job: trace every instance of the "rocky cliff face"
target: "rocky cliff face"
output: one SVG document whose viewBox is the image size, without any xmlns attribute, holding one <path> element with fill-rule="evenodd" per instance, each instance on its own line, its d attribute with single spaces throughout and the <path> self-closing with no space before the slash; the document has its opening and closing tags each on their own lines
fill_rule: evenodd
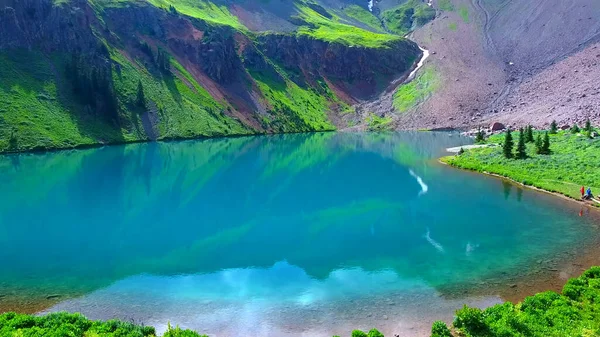
<svg viewBox="0 0 600 337">
<path fill-rule="evenodd" d="M 350 46 L 338 43 L 331 43 L 304 36 L 273 34 L 266 34 L 259 37 L 260 47 L 264 54 L 287 69 L 301 69 L 304 74 L 308 74 L 326 77 L 330 80 L 342 82 L 358 99 L 366 99 L 375 94 L 391 81 L 411 67 L 421 52 L 416 44 L 407 40 L 392 41 L 388 47 L 376 49 L 357 46 Z M 353 93 L 352 84 L 363 84 L 360 89 Z"/>
<path fill-rule="evenodd" d="M 55 6 L 52 1 L 36 0 L 0 0 L 0 26 L 2 33 L 0 37 L 0 49 L 22 48 L 33 49 L 38 49 L 48 52 L 59 50 L 84 52 L 94 50 L 97 46 L 91 26 L 95 23 L 96 19 L 87 2 L 82 0 L 74 0 L 70 6 Z"/>
</svg>

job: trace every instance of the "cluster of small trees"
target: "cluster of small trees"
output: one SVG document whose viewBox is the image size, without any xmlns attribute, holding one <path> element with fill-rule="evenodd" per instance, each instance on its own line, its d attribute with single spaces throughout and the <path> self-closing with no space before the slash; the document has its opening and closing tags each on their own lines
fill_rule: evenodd
<svg viewBox="0 0 600 337">
<path fill-rule="evenodd" d="M 509 128 L 505 134 L 505 139 L 503 145 L 503 153 L 504 157 L 510 159 L 514 158 L 519 159 L 528 159 L 526 143 L 534 143 L 536 148 L 536 153 L 546 155 L 551 154 L 549 132 L 545 132 L 543 139 L 539 133 L 535 139 L 534 137 L 532 125 L 529 125 L 525 128 L 520 128 L 519 131 L 518 141 L 516 151 L 517 153 L 513 152 L 514 146 L 514 142 L 511 130 Z"/>
<path fill-rule="evenodd" d="M 108 120 L 118 122 L 118 104 L 112 81 L 112 71 L 111 67 L 97 66 L 83 57 L 73 53 L 71 60 L 67 62 L 66 69 L 67 77 L 71 82 L 75 94 L 82 104 L 88 106 L 96 113 L 103 116 Z"/>
</svg>

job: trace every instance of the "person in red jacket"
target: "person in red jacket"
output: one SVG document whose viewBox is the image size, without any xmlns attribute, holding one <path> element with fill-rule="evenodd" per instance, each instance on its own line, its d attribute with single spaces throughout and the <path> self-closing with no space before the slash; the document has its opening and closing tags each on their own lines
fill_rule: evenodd
<svg viewBox="0 0 600 337">
<path fill-rule="evenodd" d="M 582 186 L 580 191 L 581 193 L 581 197 L 583 198 L 585 194 L 585 188 L 586 187 Z"/>
</svg>

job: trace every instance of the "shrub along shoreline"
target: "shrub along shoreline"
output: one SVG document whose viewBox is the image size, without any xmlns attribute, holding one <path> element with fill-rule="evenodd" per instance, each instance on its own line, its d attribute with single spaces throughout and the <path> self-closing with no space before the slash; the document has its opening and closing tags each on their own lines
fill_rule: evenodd
<svg viewBox="0 0 600 337">
<path fill-rule="evenodd" d="M 600 336 L 600 267 L 592 267 L 577 278 L 568 281 L 561 294 L 552 291 L 544 292 L 526 298 L 523 302 L 516 304 L 507 302 L 493 306 L 484 310 L 465 306 L 457 311 L 451 330 L 444 322 L 436 321 L 432 327 L 431 337 L 509 337 L 526 336 L 545 337 L 554 336 L 558 337 L 569 336 Z M 105 321 L 90 321 L 81 314 L 57 313 L 40 316 L 10 313 L 0 314 L 0 337 L 29 336 L 39 336 L 56 337 L 60 336 L 81 337 L 154 337 L 157 333 L 153 327 L 140 326 L 116 320 Z M 169 326 L 163 337 L 207 337 L 190 330 L 183 330 L 178 327 Z M 357 329 L 351 333 L 351 337 L 385 337 L 382 333 L 374 329 L 366 333 Z"/>
</svg>

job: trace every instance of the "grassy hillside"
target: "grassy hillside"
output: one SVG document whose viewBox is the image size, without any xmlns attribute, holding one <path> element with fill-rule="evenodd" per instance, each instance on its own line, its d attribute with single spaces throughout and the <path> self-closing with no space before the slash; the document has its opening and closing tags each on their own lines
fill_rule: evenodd
<svg viewBox="0 0 600 337">
<path fill-rule="evenodd" d="M 351 5 L 346 7 L 343 11 L 347 16 L 356 20 L 364 24 L 378 32 L 383 32 L 382 22 L 371 12 L 357 5 Z"/>
<path fill-rule="evenodd" d="M 424 66 L 419 72 L 414 80 L 407 84 L 400 86 L 394 94 L 393 99 L 393 106 L 400 112 L 405 112 L 413 108 L 424 101 L 433 94 L 433 93 L 439 86 L 440 80 L 434 67 L 428 66 Z"/>
<path fill-rule="evenodd" d="M 117 67 L 113 67 L 113 81 L 120 111 L 119 123 L 108 121 L 80 102 L 66 72 L 67 55 L 55 54 L 46 56 L 41 53 L 20 50 L 0 53 L 3 65 L 0 69 L 0 102 L 4 111 L 0 125 L 0 151 L 18 151 L 36 149 L 67 148 L 100 143 L 110 143 L 143 140 L 149 139 L 142 123 L 141 111 L 134 106 L 138 83 L 142 83 L 149 108 L 157 115 L 160 138 L 212 136 L 234 134 L 246 134 L 252 131 L 236 120 L 224 114 L 225 106 L 216 101 L 186 73 L 176 61 L 171 60 L 175 72 L 167 74 L 152 74 L 139 61 L 131 62 L 116 49 L 111 52 L 111 57 Z"/>
<path fill-rule="evenodd" d="M 205 137 L 271 132 L 296 132 L 335 130 L 328 116 L 333 107 L 342 110 L 348 106 L 337 97 L 352 101 L 353 86 L 364 80 L 374 81 L 391 75 L 358 68 L 362 73 L 346 77 L 338 70 L 333 79 L 324 78 L 314 60 L 308 65 L 287 62 L 284 69 L 262 54 L 260 41 L 261 34 L 249 30 L 236 15 L 244 15 L 247 2 L 226 6 L 208 1 L 174 0 L 86 0 L 90 10 L 74 11 L 70 0 L 61 1 L 41 0 L 48 2 L 58 10 L 48 12 L 52 17 L 17 15 L 26 31 L 17 31 L 24 46 L 0 49 L 0 112 L 0 152 L 79 147 L 89 145 L 161 139 Z M 296 31 L 285 33 L 289 36 L 311 37 L 298 43 L 310 44 L 314 40 L 336 44 L 335 54 L 327 54 L 330 62 L 337 57 L 351 63 L 343 48 L 364 47 L 350 55 L 360 62 L 362 52 L 371 57 L 381 49 L 386 69 L 401 69 L 413 55 L 402 58 L 403 53 L 417 53 L 416 48 L 408 47 L 400 36 L 384 33 L 378 18 L 360 6 L 349 6 L 343 11 L 325 8 L 310 0 L 299 0 L 282 6 L 290 12 L 273 13 L 297 26 Z M 296 51 L 275 48 L 277 55 L 269 55 L 281 62 Z M 44 37 L 33 30 L 44 25 Z M 391 49 L 399 51 L 395 58 L 388 56 Z M 298 51 L 306 53 L 305 46 L 297 44 Z M 30 36 L 38 36 L 38 41 L 29 42 Z M 274 6 L 265 5 L 265 10 L 273 10 Z M 361 23 L 370 30 L 354 26 Z M 54 41 L 64 41 L 57 45 L 49 45 Z"/>
<path fill-rule="evenodd" d="M 147 0 L 152 4 L 158 7 L 168 9 L 172 6 L 179 12 L 185 15 L 200 19 L 215 24 L 229 26 L 241 30 L 247 30 L 247 28 L 242 24 L 236 16 L 232 15 L 226 6 L 219 6 L 209 1 L 201 0 Z"/>
<path fill-rule="evenodd" d="M 325 84 L 321 93 L 301 87 L 287 78 L 277 81 L 267 76 L 257 73 L 251 73 L 258 86 L 264 95 L 267 105 L 270 109 L 271 114 L 263 117 L 263 122 L 267 125 L 273 125 L 280 132 L 311 131 L 311 130 L 324 131 L 329 131 L 335 129 L 334 125 L 328 120 L 327 116 L 324 112 L 329 109 L 329 104 L 338 100 Z"/>
<path fill-rule="evenodd" d="M 45 56 L 39 52 L 18 51 L 0 52 L 0 112 L 0 152 L 8 150 L 12 151 L 47 148 L 61 148 L 93 144 L 99 142 L 118 142 L 124 140 L 124 134 L 105 121 L 86 113 L 84 105 L 79 104 L 64 76 L 64 67 L 62 55 Z"/>
<path fill-rule="evenodd" d="M 419 0 L 409 0 L 404 3 L 394 8 L 384 11 L 381 16 L 386 27 L 390 31 L 403 36 L 407 34 L 415 28 L 423 25 L 435 18 L 436 11 L 424 2 Z"/>
<path fill-rule="evenodd" d="M 304 5 L 299 4 L 298 8 L 300 12 L 299 17 L 308 24 L 298 29 L 298 35 L 307 35 L 315 38 L 321 40 L 341 43 L 346 45 L 363 46 L 373 48 L 385 48 L 389 42 L 401 39 L 401 37 L 389 34 L 377 33 L 372 32 L 341 22 L 340 18 L 332 14 L 330 18 L 326 17 L 312 9 Z"/>
</svg>

